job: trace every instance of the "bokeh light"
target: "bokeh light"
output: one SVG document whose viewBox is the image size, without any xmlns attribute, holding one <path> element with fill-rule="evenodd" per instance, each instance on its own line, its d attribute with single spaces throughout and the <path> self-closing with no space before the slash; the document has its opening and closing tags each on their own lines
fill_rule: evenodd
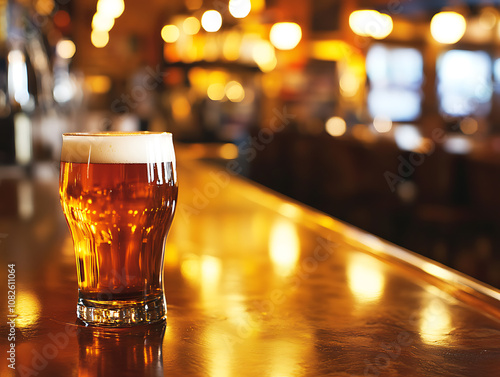
<svg viewBox="0 0 500 377">
<path fill-rule="evenodd" d="M 110 77 L 103 75 L 90 75 L 85 77 L 85 83 L 88 89 L 92 92 L 96 94 L 104 94 L 108 92 L 111 88 L 111 81 Z"/>
<path fill-rule="evenodd" d="M 328 134 L 335 137 L 342 136 L 346 131 L 346 124 L 345 120 L 339 117 L 331 117 L 326 121 L 325 128 Z"/>
<path fill-rule="evenodd" d="M 287 219 L 277 219 L 270 229 L 269 242 L 269 254 L 274 268 L 278 275 L 286 276 L 293 272 L 300 257 L 300 240 L 295 224 Z"/>
<path fill-rule="evenodd" d="M 247 16 L 250 12 L 251 10 L 251 4 L 250 0 L 230 0 L 228 5 L 229 11 L 232 16 L 236 18 L 243 18 Z"/>
<path fill-rule="evenodd" d="M 69 16 L 68 12 L 67 12 L 63 10 L 58 10 L 55 14 L 53 18 L 53 21 L 55 25 L 59 28 L 65 28 L 69 26 L 71 22 L 70 16 Z"/>
<path fill-rule="evenodd" d="M 403 150 L 411 151 L 416 150 L 421 147 L 424 142 L 424 140 L 419 129 L 415 126 L 410 124 L 399 125 L 396 129 L 395 127 L 394 135 L 395 141 L 398 147 Z"/>
<path fill-rule="evenodd" d="M 362 302 L 378 301 L 383 295 L 385 287 L 385 276 L 381 270 L 380 263 L 372 257 L 364 254 L 350 254 L 347 272 L 347 282 L 350 289 L 356 299 Z"/>
<path fill-rule="evenodd" d="M 447 306 L 440 299 L 434 299 L 427 304 L 421 311 L 420 322 L 420 336 L 423 342 L 428 344 L 435 345 L 450 336 L 450 333 L 453 328 L 450 314 Z"/>
<path fill-rule="evenodd" d="M 296 47 L 300 41 L 302 37 L 302 32 L 301 28 L 298 24 L 291 22 L 281 22 L 273 25 L 270 31 L 270 40 L 274 47 L 281 50 L 290 50 Z"/>
<path fill-rule="evenodd" d="M 388 36 L 393 31 L 393 22 L 390 16 L 374 10 L 358 10 L 351 13 L 349 17 L 349 25 L 352 31 L 359 36 L 370 37 L 377 39 L 382 39 Z"/>
<path fill-rule="evenodd" d="M 49 16 L 52 12 L 54 9 L 55 5 L 53 0 L 36 0 L 34 4 L 35 9 L 38 14 L 45 16 Z"/>
<path fill-rule="evenodd" d="M 235 31 L 231 31 L 227 33 L 226 32 L 223 44 L 223 52 L 222 50 L 223 55 L 226 60 L 233 61 L 237 60 L 240 56 L 240 50 L 242 39 L 241 34 Z"/>
<path fill-rule="evenodd" d="M 480 25 L 485 29 L 490 30 L 496 25 L 498 17 L 498 12 L 495 8 L 491 7 L 485 7 L 485 8 L 481 10 L 479 18 Z"/>
<path fill-rule="evenodd" d="M 356 95 L 360 87 L 361 81 L 353 72 L 347 71 L 340 76 L 339 85 L 341 93 L 344 97 L 352 97 Z"/>
<path fill-rule="evenodd" d="M 106 46 L 109 41 L 109 35 L 107 31 L 103 31 L 94 29 L 91 34 L 91 41 L 93 45 L 97 48 L 102 48 Z"/>
<path fill-rule="evenodd" d="M 62 40 L 57 43 L 56 48 L 56 52 L 61 58 L 65 59 L 69 59 L 73 57 L 76 51 L 76 47 L 73 41 L 69 40 Z"/>
<path fill-rule="evenodd" d="M 245 97 L 245 92 L 243 87 L 239 82 L 235 81 L 229 81 L 225 88 L 225 93 L 228 99 L 232 102 L 241 102 Z"/>
<path fill-rule="evenodd" d="M 207 10 L 203 15 L 201 19 L 201 24 L 204 30 L 208 32 L 216 32 L 221 28 L 222 24 L 222 17 L 220 13 L 218 11 L 214 10 Z"/>
<path fill-rule="evenodd" d="M 275 51 L 273 45 L 269 42 L 265 40 L 258 40 L 254 45 L 252 52 L 252 57 L 259 67 L 263 72 L 267 72 L 271 71 L 275 68 L 277 64 L 277 60 L 275 55 Z"/>
<path fill-rule="evenodd" d="M 190 16 L 192 17 L 187 17 L 183 22 L 183 31 L 188 35 L 194 35 L 198 33 L 201 27 L 200 22 L 196 17 Z"/>
<path fill-rule="evenodd" d="M 99 0 L 97 4 L 97 12 L 100 13 L 107 15 L 108 17 L 117 18 L 122 14 L 125 8 L 124 0 Z"/>
<path fill-rule="evenodd" d="M 389 132 L 392 128 L 392 121 L 390 118 L 383 116 L 376 116 L 373 121 L 373 125 L 376 131 L 380 133 L 385 133 Z"/>
<path fill-rule="evenodd" d="M 211 100 L 215 101 L 219 101 L 223 99 L 225 95 L 225 86 L 221 83 L 214 83 L 210 85 L 209 86 L 207 90 L 207 95 Z"/>
<path fill-rule="evenodd" d="M 94 14 L 92 21 L 92 28 L 95 30 L 105 31 L 108 32 L 113 28 L 114 24 L 114 18 L 102 12 L 98 12 Z"/>
<path fill-rule="evenodd" d="M 465 117 L 460 123 L 460 130 L 466 135 L 471 135 L 477 132 L 478 128 L 478 123 L 476 119 L 469 117 Z"/>
<path fill-rule="evenodd" d="M 186 120 L 189 116 L 191 112 L 191 106 L 188 100 L 185 96 L 181 95 L 177 95 L 172 98 L 171 104 L 172 114 L 175 121 L 180 122 Z"/>
<path fill-rule="evenodd" d="M 465 33 L 466 27 L 466 21 L 464 17 L 456 12 L 446 11 L 438 13 L 432 18 L 430 28 L 432 37 L 438 42 L 445 44 L 453 44 L 459 41 Z"/>
<path fill-rule="evenodd" d="M 180 31 L 176 25 L 173 25 L 169 24 L 171 25 L 166 25 L 162 28 L 161 32 L 161 36 L 163 40 L 167 43 L 172 43 L 177 41 L 180 35 Z"/>
</svg>

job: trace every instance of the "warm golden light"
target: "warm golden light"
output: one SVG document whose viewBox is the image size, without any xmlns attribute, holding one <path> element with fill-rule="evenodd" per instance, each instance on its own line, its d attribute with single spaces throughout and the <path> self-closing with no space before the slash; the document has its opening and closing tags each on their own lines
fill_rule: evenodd
<svg viewBox="0 0 500 377">
<path fill-rule="evenodd" d="M 36 0 L 34 4 L 36 12 L 41 15 L 44 16 L 49 16 L 52 12 L 54 9 L 55 4 L 53 0 Z"/>
<path fill-rule="evenodd" d="M 229 3 L 229 11 L 232 16 L 236 18 L 243 18 L 247 16 L 250 12 L 251 10 L 251 1 L 249 0 L 230 0 Z"/>
<path fill-rule="evenodd" d="M 298 219 L 302 213 L 300 207 L 294 204 L 286 203 L 284 203 L 279 207 L 278 212 L 284 216 L 291 219 Z"/>
<path fill-rule="evenodd" d="M 163 55 L 165 60 L 171 63 L 177 62 L 180 60 L 180 56 L 174 44 L 171 44 L 165 43 L 163 47 Z"/>
<path fill-rule="evenodd" d="M 241 36 L 238 32 L 234 31 L 229 31 L 225 36 L 223 44 L 223 49 L 222 51 L 224 58 L 230 61 L 234 61 L 238 59 L 240 55 L 241 40 L 242 40 Z"/>
<path fill-rule="evenodd" d="M 106 46 L 109 41 L 109 36 L 108 32 L 104 31 L 97 30 L 93 30 L 91 34 L 91 41 L 93 45 L 97 48 L 102 48 Z"/>
<path fill-rule="evenodd" d="M 351 13 L 349 17 L 349 25 L 352 31 L 359 36 L 370 37 L 377 39 L 382 39 L 387 37 L 393 30 L 393 22 L 390 16 L 374 10 L 358 10 Z"/>
<path fill-rule="evenodd" d="M 191 63 L 195 61 L 200 59 L 203 54 L 203 45 L 197 44 L 198 38 L 196 40 L 190 35 L 181 35 L 178 40 L 176 46 L 177 51 L 181 59 L 185 63 Z"/>
<path fill-rule="evenodd" d="M 61 58 L 65 59 L 69 59 L 73 57 L 76 51 L 76 47 L 73 41 L 69 40 L 62 40 L 57 43 L 56 48 L 56 52 Z"/>
<path fill-rule="evenodd" d="M 372 301 L 380 299 L 383 293 L 385 285 L 385 279 L 384 275 L 380 269 L 380 262 L 374 258 L 364 254 L 354 254 L 350 257 L 347 271 L 348 285 L 354 295 L 361 301 Z"/>
<path fill-rule="evenodd" d="M 207 329 L 206 338 L 210 343 L 215 345 L 211 353 L 207 367 L 207 375 L 213 377 L 229 377 L 232 364 L 232 353 L 226 351 L 227 345 L 227 340 L 220 336 L 220 330 L 212 326 Z M 238 320 L 243 323 L 243 318 Z M 238 317 L 242 317 L 240 312 Z"/>
<path fill-rule="evenodd" d="M 271 339 L 269 347 L 270 350 L 269 355 L 270 363 L 268 368 L 270 372 L 266 373 L 269 377 L 280 377 L 297 376 L 297 370 L 301 370 L 304 363 L 311 358 L 315 351 L 313 331 L 305 328 L 301 331 L 305 338 L 299 342 L 292 342 L 286 339 Z"/>
<path fill-rule="evenodd" d="M 211 300 L 217 292 L 217 288 L 219 284 L 220 279 L 222 270 L 222 264 L 220 259 L 212 256 L 207 255 L 203 255 L 200 259 L 200 273 L 198 279 L 199 281 L 201 277 L 201 288 L 203 296 L 207 299 Z"/>
<path fill-rule="evenodd" d="M 16 319 L 16 326 L 20 328 L 28 328 L 36 323 L 40 315 L 41 310 L 41 306 L 40 302 L 35 294 L 29 291 L 22 290 L 16 294 L 16 311 L 18 316 Z"/>
<path fill-rule="evenodd" d="M 276 72 L 271 72 L 273 73 L 268 73 L 262 76 L 262 89 L 266 96 L 272 98 L 278 97 L 283 87 L 283 78 L 280 74 Z"/>
<path fill-rule="evenodd" d="M 430 28 L 432 37 L 438 42 L 445 44 L 453 44 L 459 41 L 464 35 L 466 28 L 466 21 L 463 16 L 455 12 L 446 11 L 438 13 L 432 18 Z"/>
<path fill-rule="evenodd" d="M 192 17 L 187 17 L 183 22 L 183 31 L 188 35 L 194 35 L 198 33 L 200 29 L 201 26 L 199 21 L 196 17 L 190 16 Z"/>
<path fill-rule="evenodd" d="M 245 97 L 245 92 L 243 87 L 239 82 L 235 81 L 232 81 L 228 82 L 225 88 L 225 93 L 228 99 L 232 102 L 241 102 Z"/>
<path fill-rule="evenodd" d="M 167 268 L 170 267 L 177 267 L 179 264 L 179 251 L 177 245 L 173 243 L 167 243 L 164 256 L 164 263 Z"/>
<path fill-rule="evenodd" d="M 301 28 L 298 24 L 291 22 L 281 22 L 273 25 L 270 32 L 270 40 L 273 45 L 278 49 L 283 50 L 290 50 L 296 47 L 300 41 L 302 37 L 302 32 Z"/>
<path fill-rule="evenodd" d="M 480 13 L 479 22 L 483 29 L 486 29 L 491 30 L 496 25 L 498 17 L 498 13 L 496 9 L 492 7 L 486 7 L 482 9 Z"/>
<path fill-rule="evenodd" d="M 420 326 L 420 336 L 423 342 L 430 344 L 435 344 L 445 339 L 449 334 L 452 329 L 450 314 L 446 305 L 442 303 L 439 299 L 434 299 L 421 311 Z"/>
<path fill-rule="evenodd" d="M 207 71 L 202 68 L 198 67 L 193 67 L 195 68 L 190 69 L 188 73 L 188 78 L 193 88 L 200 94 L 206 94 L 207 89 L 209 84 L 209 76 Z"/>
<path fill-rule="evenodd" d="M 214 10 L 207 10 L 203 15 L 201 19 L 201 24 L 204 30 L 208 32 L 216 32 L 221 28 L 222 24 L 222 17 L 220 13 L 218 11 Z"/>
<path fill-rule="evenodd" d="M 373 125 L 376 131 L 380 133 L 385 133 L 389 132 L 392 128 L 392 120 L 386 117 L 382 116 L 376 116 L 373 121 Z"/>
<path fill-rule="evenodd" d="M 199 281 L 200 275 L 200 263 L 199 258 L 195 258 L 194 256 L 191 258 L 189 258 L 185 260 L 181 263 L 181 272 L 182 276 L 193 283 Z"/>
<path fill-rule="evenodd" d="M 185 96 L 181 95 L 176 95 L 172 100 L 171 106 L 172 110 L 172 115 L 174 119 L 178 122 L 184 121 L 189 117 L 191 110 L 191 106 L 188 100 Z"/>
<path fill-rule="evenodd" d="M 275 68 L 277 64 L 277 60 L 275 55 L 275 51 L 273 46 L 270 42 L 263 40 L 258 40 L 254 45 L 252 52 L 252 57 L 259 67 L 263 72 L 270 72 Z"/>
<path fill-rule="evenodd" d="M 205 61 L 213 62 L 218 60 L 221 53 L 221 46 L 219 42 L 219 35 L 210 34 L 205 36 L 206 37 L 203 45 L 200 46 L 203 52 L 203 57 Z"/>
<path fill-rule="evenodd" d="M 172 43 L 177 41 L 180 35 L 180 33 L 178 27 L 170 24 L 171 25 L 165 25 L 161 30 L 161 36 L 163 40 L 167 43 Z"/>
<path fill-rule="evenodd" d="M 300 240 L 296 229 L 293 223 L 284 219 L 280 219 L 274 223 L 271 229 L 269 241 L 269 253 L 275 269 L 278 274 L 283 276 L 288 275 L 293 272 L 298 261 L 300 252 Z"/>
<path fill-rule="evenodd" d="M 444 268 L 433 263 L 427 262 L 422 267 L 424 271 L 431 275 L 438 277 L 443 280 L 449 279 L 453 279 L 453 274 L 448 270 Z"/>
<path fill-rule="evenodd" d="M 101 12 L 98 12 L 94 14 L 92 21 L 92 28 L 95 30 L 103 31 L 108 32 L 113 28 L 114 24 L 114 18 Z"/>
<path fill-rule="evenodd" d="M 219 70 L 214 70 L 209 73 L 208 78 L 209 82 L 214 83 L 220 83 L 224 85 L 227 81 L 227 74 L 225 71 Z"/>
<path fill-rule="evenodd" d="M 185 0 L 186 7 L 190 10 L 196 10 L 200 9 L 203 3 L 203 0 Z"/>
<path fill-rule="evenodd" d="M 183 276 L 192 283 L 201 286 L 202 294 L 209 300 L 217 291 L 222 269 L 222 264 L 219 258 L 207 255 L 198 256 L 194 255 L 189 255 L 181 264 L 181 272 Z"/>
<path fill-rule="evenodd" d="M 346 124 L 345 120 L 339 117 L 331 117 L 326 121 L 325 128 L 328 134 L 335 137 L 340 136 L 342 136 L 346 131 Z"/>
<path fill-rule="evenodd" d="M 353 54 L 351 46 L 347 43 L 341 40 L 331 40 L 325 41 L 312 41 L 312 50 L 311 54 L 313 58 L 320 60 L 334 61 L 338 61 L 344 59 L 349 56 Z"/>
<path fill-rule="evenodd" d="M 32 145 L 31 141 L 32 127 L 32 121 L 26 114 L 22 113 L 17 113 L 14 118 L 14 141 L 15 147 L 16 161 L 21 165 L 27 164 L 31 161 L 32 155 Z M 22 206 L 25 203 L 18 203 Z M 20 197 L 20 200 L 24 199 Z"/>
<path fill-rule="evenodd" d="M 478 128 L 478 122 L 473 118 L 468 117 L 463 119 L 460 123 L 460 129 L 463 133 L 467 135 L 471 135 L 477 132 Z"/>
<path fill-rule="evenodd" d="M 221 158 L 229 160 L 230 159 L 236 159 L 238 156 L 238 152 L 239 154 L 238 147 L 234 144 L 230 143 L 226 143 L 220 147 L 219 153 L 218 153 Z"/>
<path fill-rule="evenodd" d="M 341 93 L 344 97 L 352 97 L 356 95 L 361 85 L 361 81 L 354 73 L 347 69 L 341 76 L 339 81 L 339 85 Z"/>
<path fill-rule="evenodd" d="M 219 83 L 214 83 L 210 85 L 209 86 L 207 90 L 207 94 L 210 99 L 215 101 L 219 101 L 223 99 L 225 94 L 225 88 L 223 84 Z"/>
<path fill-rule="evenodd" d="M 23 114 L 15 114 L 15 128 L 16 138 L 15 142 L 16 152 L 16 160 L 22 164 L 28 163 L 31 159 L 32 150 L 31 149 L 31 126 L 29 118 L 25 116 L 25 127 L 21 126 L 21 130 L 19 127 L 20 118 Z M 28 181 L 19 181 L 17 187 L 17 193 L 18 199 L 17 208 L 19 217 L 24 220 L 32 218 L 35 211 L 34 200 L 34 191 L 32 183 Z M 18 139 L 19 132 L 22 132 L 22 134 L 27 140 L 20 143 Z M 21 150 L 18 150 L 20 146 Z M 22 149 L 24 147 L 24 152 Z"/>
<path fill-rule="evenodd" d="M 251 9 L 256 12 L 259 12 L 264 10 L 266 6 L 266 1 L 264 0 L 251 0 Z"/>
<path fill-rule="evenodd" d="M 111 80 L 108 76 L 100 75 L 90 75 L 85 77 L 85 82 L 90 91 L 97 94 L 103 94 L 108 93 L 111 87 Z"/>
<path fill-rule="evenodd" d="M 98 12 L 106 15 L 113 18 L 118 18 L 123 12 L 125 8 L 124 0 L 99 0 L 97 4 L 97 10 Z"/>
</svg>

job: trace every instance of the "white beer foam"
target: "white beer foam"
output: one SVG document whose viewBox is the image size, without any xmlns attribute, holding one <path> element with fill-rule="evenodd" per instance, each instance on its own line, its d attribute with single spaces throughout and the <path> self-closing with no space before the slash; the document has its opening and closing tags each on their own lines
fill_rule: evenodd
<svg viewBox="0 0 500 377">
<path fill-rule="evenodd" d="M 63 134 L 63 142 L 61 154 L 61 161 L 67 162 L 86 163 L 142 163 L 175 162 L 175 156 L 172 139 L 172 134 L 164 132 L 162 133 L 96 133 L 82 134 L 84 133 Z"/>
</svg>

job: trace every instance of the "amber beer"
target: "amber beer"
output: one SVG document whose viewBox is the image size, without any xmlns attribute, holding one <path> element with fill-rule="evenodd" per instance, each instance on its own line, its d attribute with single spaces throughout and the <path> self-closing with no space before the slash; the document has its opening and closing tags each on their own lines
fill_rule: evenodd
<svg viewBox="0 0 500 377">
<path fill-rule="evenodd" d="M 175 211 L 177 196 L 177 183 L 175 157 L 171 133 L 100 133 L 94 134 L 64 134 L 61 157 L 60 192 L 62 207 L 72 236 L 76 258 L 79 289 L 77 316 L 86 323 L 108 326 L 124 326 L 163 320 L 166 314 L 166 305 L 162 286 L 163 260 L 166 238 Z"/>
</svg>

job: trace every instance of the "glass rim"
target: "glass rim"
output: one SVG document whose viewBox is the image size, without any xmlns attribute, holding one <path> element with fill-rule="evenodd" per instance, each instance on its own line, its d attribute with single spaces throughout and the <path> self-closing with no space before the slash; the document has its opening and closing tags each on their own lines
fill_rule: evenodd
<svg viewBox="0 0 500 377">
<path fill-rule="evenodd" d="M 171 137 L 173 136 L 171 132 L 161 131 L 162 132 L 148 131 L 135 131 L 131 132 L 123 131 L 105 131 L 101 132 L 77 132 L 63 133 L 61 137 L 74 137 L 72 136 L 81 137 L 102 137 L 115 136 L 122 137 L 133 136 L 162 135 L 166 135 Z"/>
</svg>

